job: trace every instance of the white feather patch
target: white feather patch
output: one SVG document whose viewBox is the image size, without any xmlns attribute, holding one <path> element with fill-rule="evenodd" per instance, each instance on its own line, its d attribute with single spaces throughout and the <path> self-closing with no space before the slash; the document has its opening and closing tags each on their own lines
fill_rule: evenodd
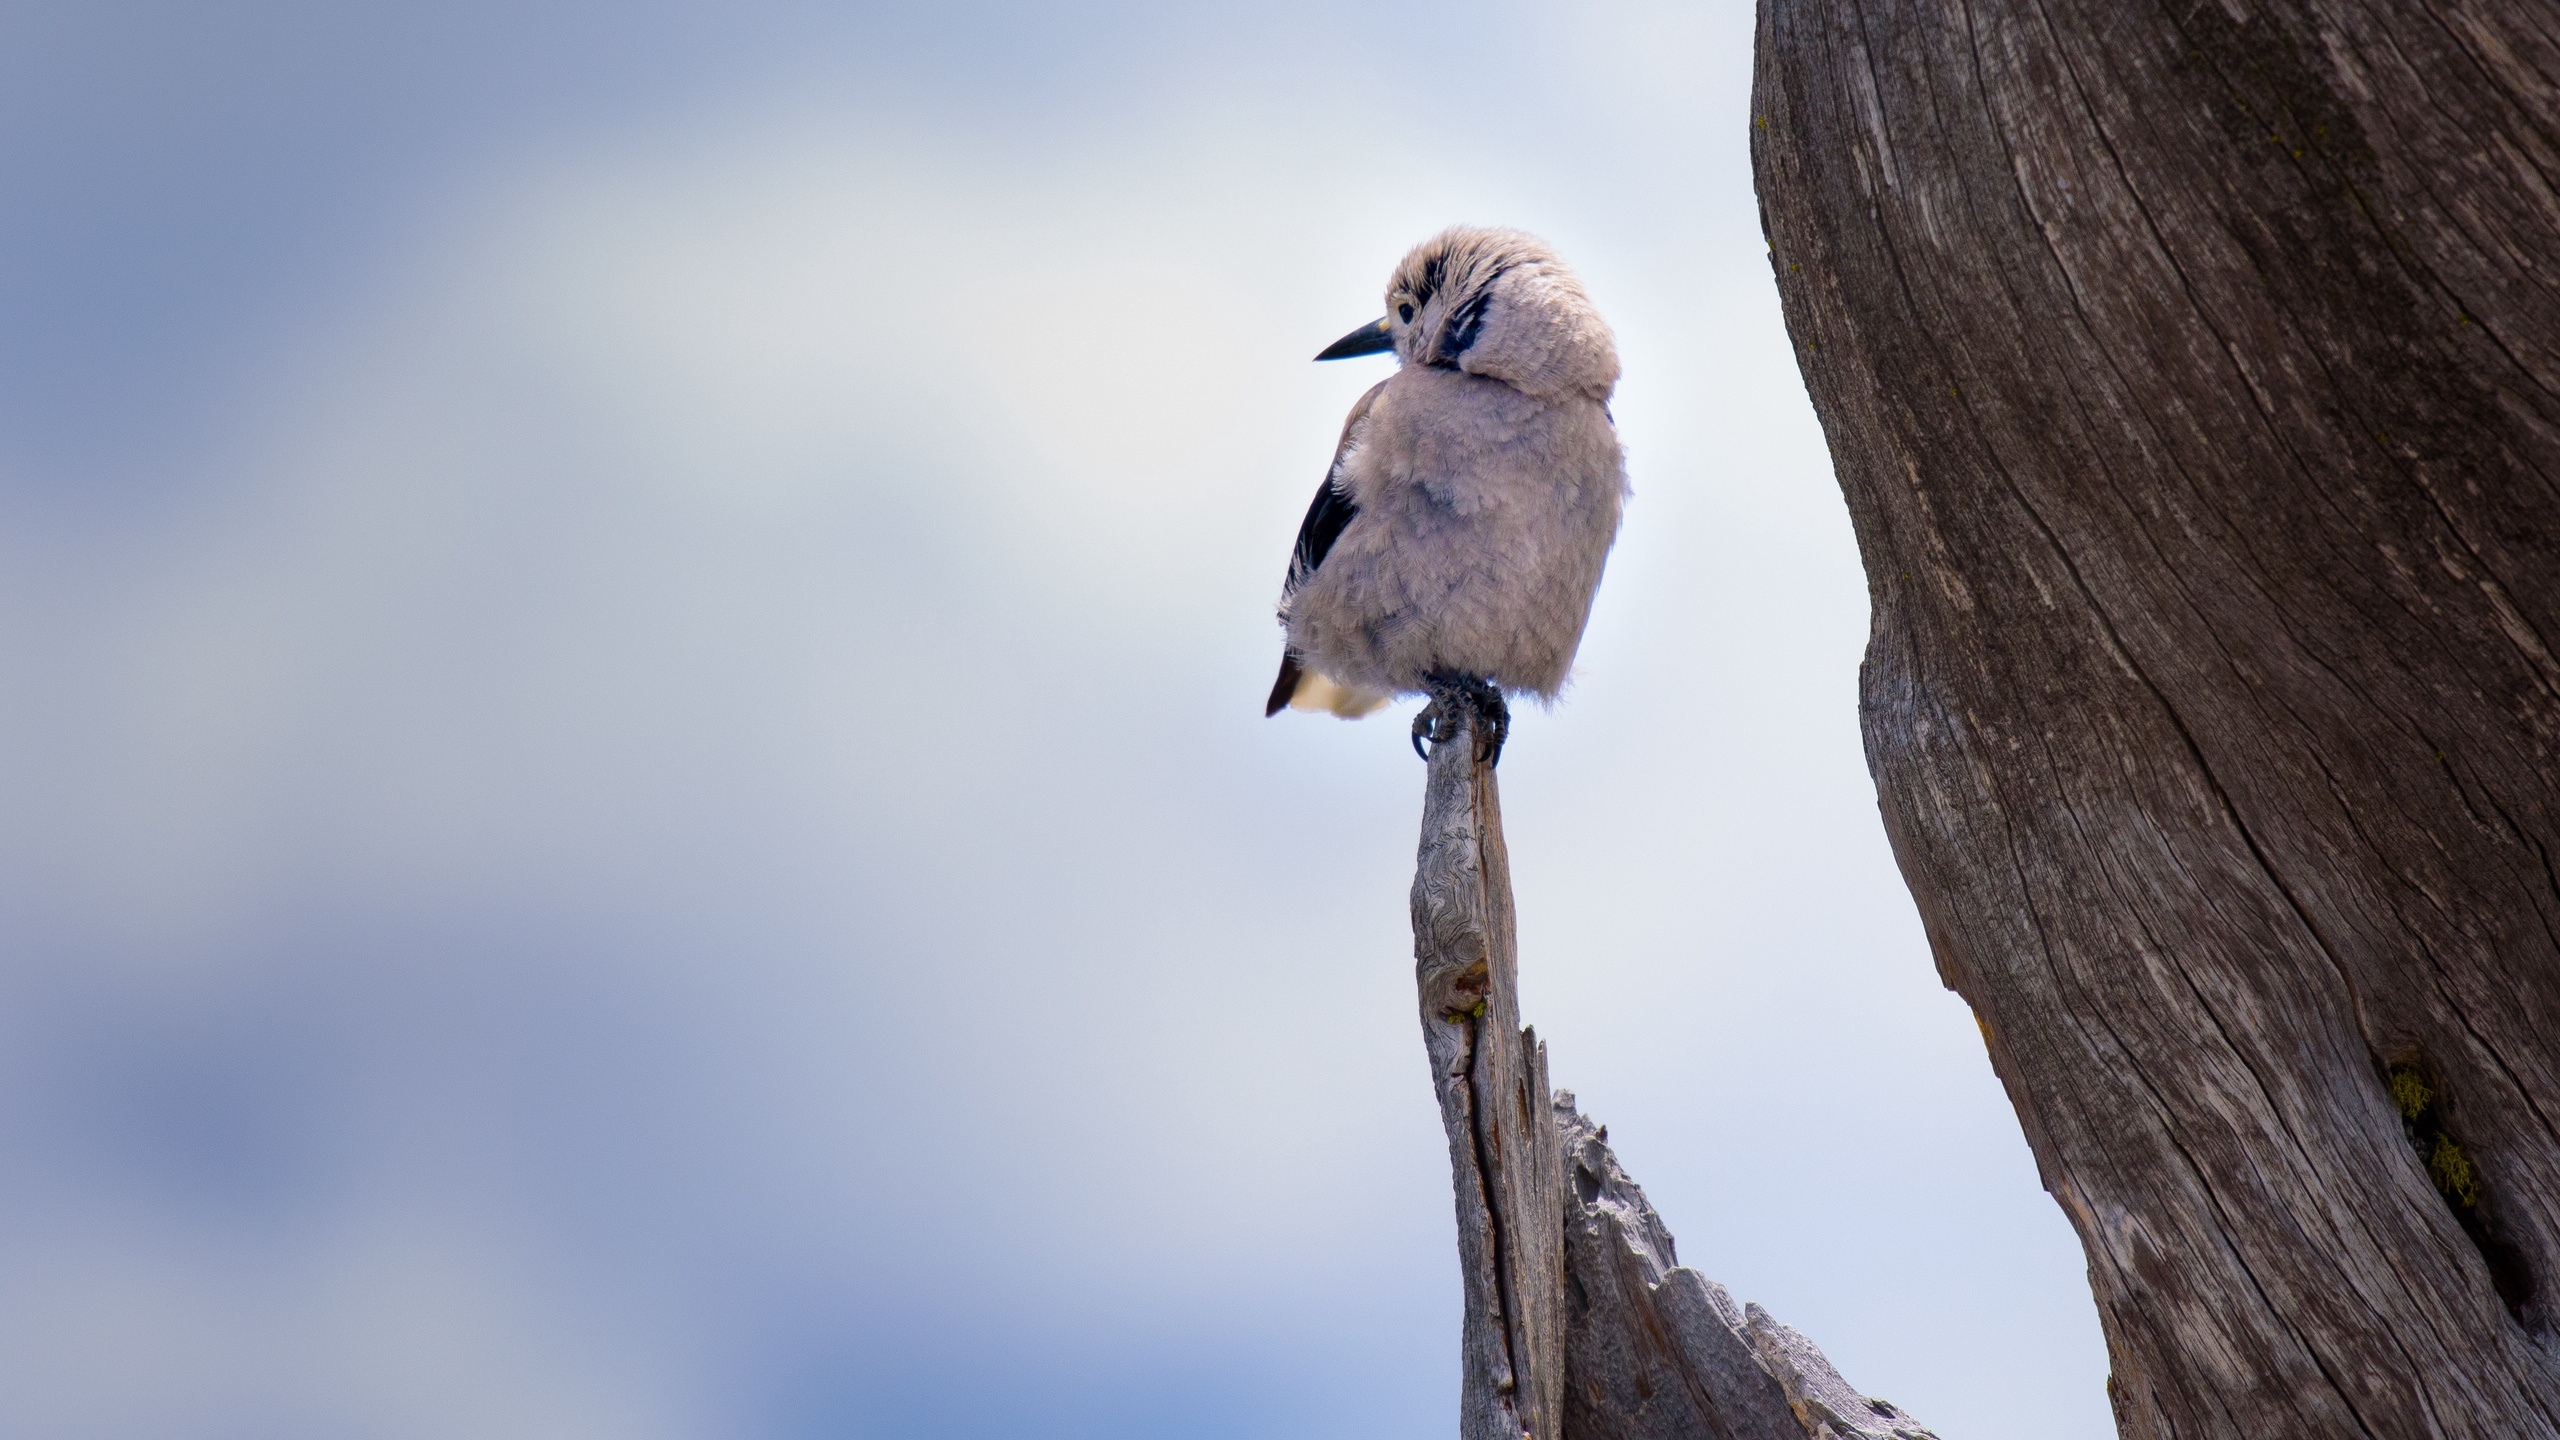
<svg viewBox="0 0 2560 1440">
<path fill-rule="evenodd" d="M 1290 697 L 1289 708 L 1313 712 L 1327 712 L 1344 719 L 1359 719 L 1373 713 L 1387 705 L 1392 697 L 1379 691 L 1344 685 L 1320 673 L 1307 671 Z"/>
</svg>

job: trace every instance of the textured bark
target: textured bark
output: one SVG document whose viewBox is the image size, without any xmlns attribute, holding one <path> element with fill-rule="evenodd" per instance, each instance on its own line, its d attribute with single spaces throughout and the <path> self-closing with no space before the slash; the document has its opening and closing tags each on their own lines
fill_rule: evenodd
<svg viewBox="0 0 2560 1440">
<path fill-rule="evenodd" d="M 1762 0 L 1752 136 L 1755 170 L 1785 314 L 1865 555 L 1875 619 L 1861 686 L 1865 735 L 1886 824 L 1946 981 L 1972 1004 L 2044 1175 L 2085 1245 L 2127 1436 L 2560 1436 L 2551 1298 L 2560 1268 L 2560 556 L 2560 7 L 2547 0 L 2218 0 L 2037 6 L 2032 0 Z"/>
<path fill-rule="evenodd" d="M 1476 757 L 1472 729 L 1432 747 L 1418 861 L 1411 899 L 1421 1023 L 1451 1155 L 1465 1301 L 1460 1435 L 1463 1440 L 1516 1440 L 1519 1436 L 1559 1437 L 1563 1389 L 1561 1228 L 1563 1181 L 1542 1045 L 1519 1023 L 1514 917 L 1494 769 Z"/>
</svg>

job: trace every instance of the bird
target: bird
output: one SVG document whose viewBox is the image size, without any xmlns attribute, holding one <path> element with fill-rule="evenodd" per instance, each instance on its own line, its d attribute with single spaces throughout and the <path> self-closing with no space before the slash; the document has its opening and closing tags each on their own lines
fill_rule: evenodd
<svg viewBox="0 0 2560 1440">
<path fill-rule="evenodd" d="M 1387 282 L 1386 313 L 1323 349 L 1319 361 L 1393 352 L 1399 368 L 1356 401 L 1289 558 L 1278 608 L 1285 648 L 1265 718 L 1291 707 L 1359 719 L 1404 694 L 1431 697 L 1412 725 L 1417 754 L 1471 727 L 1480 760 L 1497 764 L 1510 719 L 1506 695 L 1529 694 L 1551 704 L 1567 681 L 1628 493 L 1624 459 L 1608 404 L 1621 371 L 1612 334 L 1579 280 L 1544 242 L 1518 230 L 1460 225 L 1425 240 L 1404 256 Z"/>
</svg>

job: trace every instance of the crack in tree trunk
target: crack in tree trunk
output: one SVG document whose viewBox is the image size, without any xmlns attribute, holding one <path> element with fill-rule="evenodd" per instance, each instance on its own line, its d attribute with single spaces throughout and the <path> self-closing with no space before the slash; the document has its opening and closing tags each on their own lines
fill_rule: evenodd
<svg viewBox="0 0 2560 1440">
<path fill-rule="evenodd" d="M 1496 1334 L 1501 1343 L 1501 1369 L 1495 1388 L 1506 1396 L 1515 1393 L 1522 1357 L 1528 1353 L 1524 1338 L 1517 1330 L 1520 1302 L 1510 1264 L 1503 1207 L 1495 1205 L 1480 1180 L 1497 1169 L 1492 1149 L 1499 1140 L 1489 1135 L 1484 1117 L 1486 1106 L 1481 1019 L 1470 1015 L 1465 1022 L 1469 1050 L 1467 1103 L 1469 1128 L 1475 1151 L 1478 1194 L 1484 1197 L 1484 1213 L 1496 1291 Z"/>
</svg>

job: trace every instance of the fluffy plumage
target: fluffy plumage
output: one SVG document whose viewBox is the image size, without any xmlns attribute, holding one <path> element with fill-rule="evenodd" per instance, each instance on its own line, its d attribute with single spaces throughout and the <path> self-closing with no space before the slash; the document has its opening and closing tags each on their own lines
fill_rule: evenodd
<svg viewBox="0 0 2560 1440">
<path fill-rule="evenodd" d="M 1401 367 L 1357 402 L 1293 554 L 1280 605 L 1287 650 L 1267 714 L 1289 705 L 1356 717 L 1399 694 L 1424 692 L 1435 675 L 1461 674 L 1552 700 L 1567 679 L 1619 520 L 1626 487 L 1622 454 L 1605 404 L 1620 373 L 1611 335 L 1577 280 L 1542 242 L 1516 231 L 1457 226 L 1407 254 L 1389 282 L 1387 323 Z"/>
</svg>

